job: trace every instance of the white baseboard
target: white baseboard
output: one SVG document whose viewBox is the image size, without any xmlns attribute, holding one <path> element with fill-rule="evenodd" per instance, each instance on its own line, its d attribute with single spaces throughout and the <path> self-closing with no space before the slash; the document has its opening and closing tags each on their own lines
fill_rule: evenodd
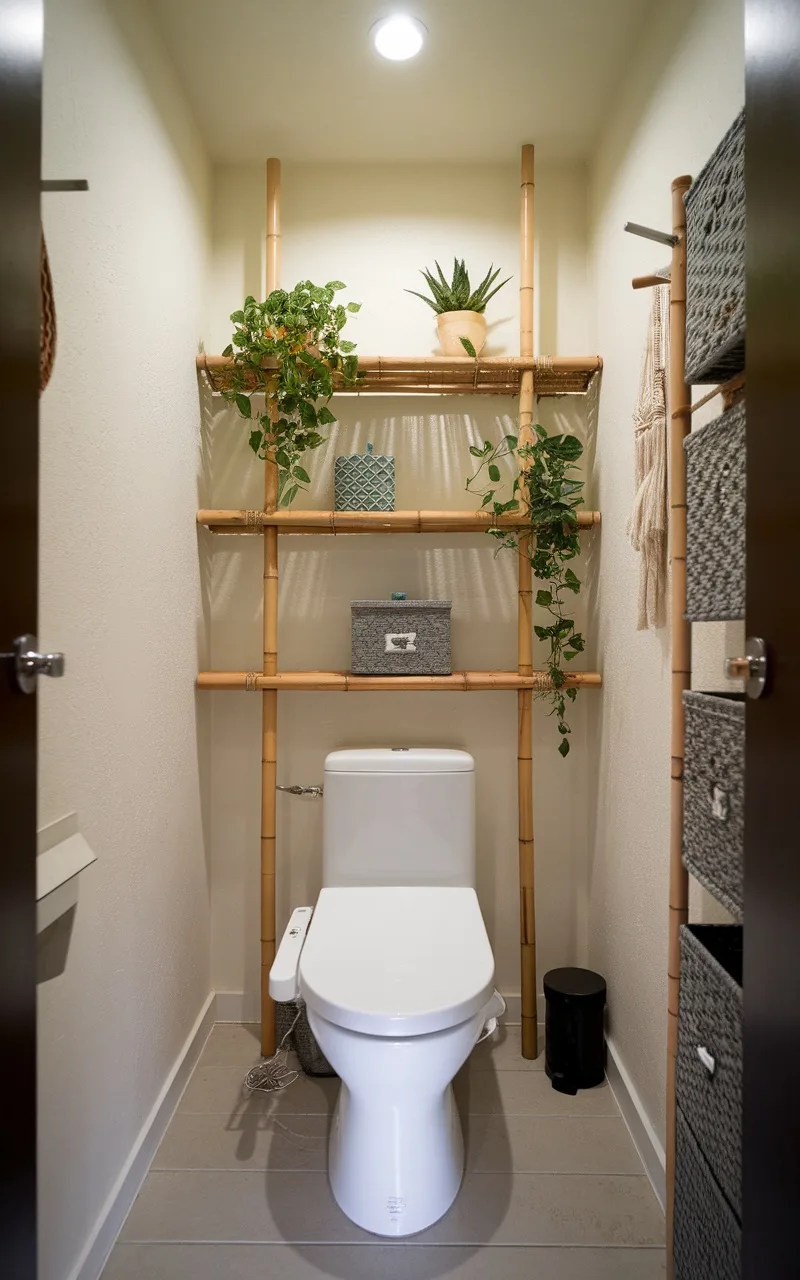
<svg viewBox="0 0 800 1280">
<path fill-rule="evenodd" d="M 664 1148 L 652 1124 L 640 1098 L 613 1042 L 607 1039 L 607 1057 L 606 1070 L 608 1081 L 644 1166 L 656 1196 L 664 1212 L 666 1208 L 666 1161 Z"/>
<path fill-rule="evenodd" d="M 172 1067 L 155 1103 L 136 1139 L 125 1163 L 99 1215 L 88 1240 L 76 1264 L 69 1273 L 67 1280 L 97 1280 L 134 1201 L 214 1022 L 216 1001 L 215 993 L 210 992 L 185 1043 Z"/>
</svg>

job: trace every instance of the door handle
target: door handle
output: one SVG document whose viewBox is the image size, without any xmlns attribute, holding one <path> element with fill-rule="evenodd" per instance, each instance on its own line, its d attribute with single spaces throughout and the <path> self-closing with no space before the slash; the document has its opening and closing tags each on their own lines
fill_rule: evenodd
<svg viewBox="0 0 800 1280">
<path fill-rule="evenodd" d="M 16 638 L 13 642 L 14 669 L 17 683 L 22 692 L 28 694 L 33 693 L 36 688 L 36 679 L 40 674 L 55 678 L 63 676 L 65 668 L 64 653 L 40 653 L 37 649 L 37 638 L 29 633 Z"/>
</svg>

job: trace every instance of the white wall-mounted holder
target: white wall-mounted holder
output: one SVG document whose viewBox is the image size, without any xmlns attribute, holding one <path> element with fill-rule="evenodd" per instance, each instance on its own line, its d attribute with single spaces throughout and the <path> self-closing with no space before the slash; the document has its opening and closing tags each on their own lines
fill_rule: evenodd
<svg viewBox="0 0 800 1280">
<path fill-rule="evenodd" d="M 78 829 L 77 813 L 71 813 L 40 829 L 37 836 L 37 933 L 41 932 L 78 903 L 78 875 L 96 861 L 96 856 Z"/>
</svg>

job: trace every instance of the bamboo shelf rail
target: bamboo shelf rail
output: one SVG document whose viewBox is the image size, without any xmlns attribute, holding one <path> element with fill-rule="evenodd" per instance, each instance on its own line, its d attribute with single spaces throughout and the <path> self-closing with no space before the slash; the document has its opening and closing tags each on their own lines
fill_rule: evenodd
<svg viewBox="0 0 800 1280">
<path fill-rule="evenodd" d="M 430 511 L 358 512 L 277 510 L 277 467 L 267 461 L 263 510 L 202 510 L 196 520 L 215 533 L 260 535 L 264 542 L 263 613 L 263 658 L 261 671 L 199 673 L 198 689 L 255 692 L 262 696 L 261 901 L 261 1047 L 263 1056 L 271 1056 L 276 1049 L 274 1007 L 267 988 L 276 945 L 276 795 L 278 691 L 388 692 L 435 691 L 517 691 L 518 703 L 518 785 L 522 1054 L 526 1059 L 538 1056 L 535 946 L 532 709 L 533 693 L 553 688 L 548 673 L 532 669 L 532 572 L 526 545 L 518 559 L 518 662 L 516 671 L 459 671 L 447 676 L 359 676 L 337 671 L 278 671 L 278 534 L 343 533 L 448 533 L 522 527 L 514 514 L 497 518 L 485 511 Z M 536 397 L 586 394 L 602 368 L 601 357 L 546 357 L 533 354 L 534 276 L 534 149 L 526 145 L 522 150 L 520 202 L 521 285 L 520 290 L 520 357 L 359 357 L 359 384 L 336 389 L 343 393 L 519 396 L 519 436 L 522 443 L 531 438 Z M 266 177 L 267 225 L 266 248 L 267 293 L 280 286 L 280 161 L 268 159 Z M 231 359 L 202 353 L 195 362 L 212 393 L 226 388 Z M 599 687 L 602 677 L 596 672 L 566 672 L 566 687 Z M 578 512 L 579 528 L 587 529 L 600 524 L 600 512 Z M 277 367 L 275 361 L 264 361 L 265 370 Z"/>
<path fill-rule="evenodd" d="M 429 533 L 480 532 L 494 527 L 513 529 L 524 524 L 518 515 L 510 514 L 498 517 L 484 511 L 434 511 L 418 510 L 383 512 L 370 512 L 291 509 L 269 512 L 257 510 L 199 510 L 196 522 L 216 534 L 260 535 L 266 527 L 276 527 L 282 534 L 413 533 Z M 583 530 L 593 528 L 601 523 L 600 511 L 578 511 L 578 525 Z"/>
<path fill-rule="evenodd" d="M 258 692 L 267 690 L 337 692 L 484 691 L 545 690 L 553 687 L 547 672 L 535 671 L 528 673 L 493 671 L 465 671 L 436 676 L 357 676 L 348 672 L 292 671 L 273 673 L 212 671 L 199 673 L 196 686 L 200 689 Z M 566 687 L 599 687 L 602 682 L 601 674 L 590 672 L 567 673 Z"/>
<path fill-rule="evenodd" d="M 360 380 L 357 387 L 340 388 L 346 394 L 374 393 L 391 394 L 484 395 L 519 396 L 525 374 L 535 374 L 537 396 L 586 394 L 594 377 L 603 368 L 600 356 L 572 357 L 535 357 L 530 354 L 519 357 L 394 357 L 359 357 Z M 202 353 L 196 357 L 197 368 L 206 375 L 213 391 L 220 391 L 226 384 L 226 372 L 233 363 L 230 358 Z M 274 360 L 265 360 L 264 369 L 276 368 Z"/>
<path fill-rule="evenodd" d="M 687 500 L 684 441 L 690 430 L 692 410 L 690 388 L 685 381 L 686 315 L 686 221 L 684 197 L 691 184 L 690 176 L 681 176 L 672 182 L 672 214 L 675 243 L 672 252 L 669 341 L 669 539 L 671 578 L 671 727 L 668 988 L 667 1081 L 666 1118 L 667 1250 L 672 1269 L 676 1103 L 675 1089 L 680 973 L 680 928 L 688 919 L 688 876 L 683 864 L 683 796 L 685 720 L 682 695 L 691 683 L 691 624 L 685 620 L 686 598 Z"/>
</svg>

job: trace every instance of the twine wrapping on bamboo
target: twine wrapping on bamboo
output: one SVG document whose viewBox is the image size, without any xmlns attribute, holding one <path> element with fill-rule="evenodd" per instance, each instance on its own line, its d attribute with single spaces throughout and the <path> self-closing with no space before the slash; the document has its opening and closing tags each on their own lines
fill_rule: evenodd
<svg viewBox="0 0 800 1280">
<path fill-rule="evenodd" d="M 667 386 L 669 303 L 669 286 L 662 285 L 653 289 L 647 340 L 641 368 L 638 398 L 634 414 L 635 454 L 635 498 L 628 529 L 631 545 L 640 555 L 637 630 L 656 629 L 664 624 L 667 587 Z"/>
</svg>

